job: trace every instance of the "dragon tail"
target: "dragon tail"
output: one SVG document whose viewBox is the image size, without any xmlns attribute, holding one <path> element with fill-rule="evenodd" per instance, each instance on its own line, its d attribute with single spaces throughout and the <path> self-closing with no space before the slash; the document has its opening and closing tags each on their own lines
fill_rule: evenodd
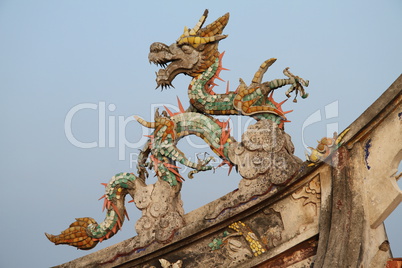
<svg viewBox="0 0 402 268">
<path fill-rule="evenodd" d="M 94 219 L 86 217 L 87 218 L 77 218 L 76 221 L 71 224 L 67 229 L 63 231 L 58 235 L 53 235 L 46 233 L 45 234 L 48 239 L 56 245 L 63 244 L 67 244 L 78 248 L 84 250 L 88 250 L 94 248 L 98 242 L 89 237 L 86 232 L 86 228 L 91 224 L 96 223 Z"/>
<path fill-rule="evenodd" d="M 137 177 L 130 173 L 119 173 L 112 178 L 106 185 L 105 195 L 100 198 L 104 198 L 104 202 L 103 209 L 108 209 L 104 221 L 98 224 L 93 218 L 86 217 L 84 218 L 78 218 L 65 230 L 58 235 L 54 235 L 45 233 L 46 237 L 52 242 L 57 245 L 61 244 L 65 244 L 76 247 L 77 249 L 86 250 L 94 248 L 97 244 L 97 243 L 110 238 L 120 230 L 126 216 L 128 216 L 124 206 L 125 201 L 125 197 L 128 193 L 128 190 L 135 188 L 134 182 Z"/>
</svg>

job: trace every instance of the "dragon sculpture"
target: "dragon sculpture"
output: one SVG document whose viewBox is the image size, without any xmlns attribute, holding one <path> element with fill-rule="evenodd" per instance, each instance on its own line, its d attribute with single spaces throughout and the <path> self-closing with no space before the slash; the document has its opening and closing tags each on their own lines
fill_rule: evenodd
<svg viewBox="0 0 402 268">
<path fill-rule="evenodd" d="M 85 250 L 95 247 L 97 243 L 110 238 L 120 229 L 127 214 L 125 207 L 125 196 L 130 195 L 138 209 L 142 210 L 142 217 L 136 222 L 136 230 L 142 246 L 146 246 L 155 241 L 163 243 L 171 241 L 175 231 L 184 226 L 182 203 L 180 197 L 181 184 L 185 180 L 179 172 L 179 163 L 193 169 L 188 175 L 191 179 L 195 173 L 216 168 L 209 164 L 213 157 L 198 159 L 197 163 L 190 161 L 176 146 L 180 139 L 189 135 L 195 135 L 203 139 L 222 160 L 222 165 L 236 166 L 243 178 L 250 180 L 263 177 L 259 183 L 281 185 L 297 172 L 300 163 L 293 155 L 293 147 L 288 136 L 283 130 L 287 112 L 280 107 L 284 102 L 278 103 L 273 100 L 273 91 L 285 85 L 291 85 L 285 94 L 288 98 L 293 91 L 305 99 L 308 95 L 303 88 L 308 86 L 308 81 L 294 75 L 286 68 L 283 73 L 288 78 L 262 82 L 263 75 L 276 59 L 265 60 L 258 69 L 249 86 L 240 78 L 240 84 L 236 90 L 219 94 L 213 91 L 216 79 L 220 79 L 219 74 L 223 70 L 222 63 L 223 54 L 218 51 L 218 43 L 228 36 L 222 33 L 229 20 L 229 12 L 203 28 L 208 14 L 207 9 L 193 29 L 185 28 L 183 34 L 170 46 L 157 42 L 150 46 L 149 61 L 163 67 L 157 73 L 156 84 L 163 89 L 172 87 L 172 82 L 177 75 L 181 73 L 192 77 L 188 90 L 190 105 L 186 111 L 179 102 L 180 112 L 174 113 L 168 109 L 160 113 L 156 110 L 154 122 L 148 122 L 136 115 L 137 122 L 154 131 L 138 157 L 137 175 L 130 173 L 121 173 L 116 175 L 105 185 L 106 189 L 103 208 L 107 210 L 106 217 L 99 225 L 93 218 L 78 218 L 69 228 L 57 235 L 46 234 L 47 238 L 55 244 L 67 244 Z M 228 122 L 222 122 L 213 115 L 237 115 L 250 116 L 257 120 L 257 124 L 243 135 L 243 142 L 238 142 L 231 136 Z M 240 165 L 239 156 L 252 154 L 252 171 Z M 156 183 L 147 185 L 145 181 L 149 175 L 147 169 L 153 169 L 158 179 Z M 268 163 L 263 159 L 273 159 L 275 155 L 280 155 L 283 163 L 276 162 Z M 255 142 L 255 130 L 262 130 Z"/>
</svg>

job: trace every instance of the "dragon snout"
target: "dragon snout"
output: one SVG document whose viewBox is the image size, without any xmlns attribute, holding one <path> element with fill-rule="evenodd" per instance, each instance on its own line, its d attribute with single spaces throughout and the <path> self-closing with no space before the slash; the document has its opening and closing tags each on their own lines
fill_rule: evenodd
<svg viewBox="0 0 402 268">
<path fill-rule="evenodd" d="M 148 58 L 150 62 L 163 67 L 166 67 L 166 64 L 171 61 L 172 55 L 167 45 L 159 42 L 156 42 L 150 45 L 150 52 Z"/>
<path fill-rule="evenodd" d="M 159 42 L 155 42 L 151 44 L 150 49 L 150 53 L 157 53 L 163 51 L 170 52 L 169 49 L 169 48 L 166 44 Z"/>
</svg>

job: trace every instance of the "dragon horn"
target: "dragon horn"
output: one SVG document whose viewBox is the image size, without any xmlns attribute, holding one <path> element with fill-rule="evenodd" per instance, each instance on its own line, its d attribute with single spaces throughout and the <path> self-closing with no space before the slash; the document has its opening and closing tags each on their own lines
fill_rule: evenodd
<svg viewBox="0 0 402 268">
<path fill-rule="evenodd" d="M 148 128 L 152 128 L 155 129 L 156 127 L 156 123 L 154 122 L 148 122 L 141 118 L 135 115 L 134 118 L 142 125 Z"/>
<path fill-rule="evenodd" d="M 210 36 L 221 35 L 229 20 L 229 13 L 226 13 L 226 14 L 222 16 L 210 24 L 200 31 L 200 35 L 203 36 Z"/>
<path fill-rule="evenodd" d="M 227 37 L 227 35 L 222 35 L 222 32 L 228 22 L 229 16 L 229 12 L 204 28 L 201 29 L 206 20 L 208 13 L 206 9 L 203 15 L 198 22 L 195 27 L 190 30 L 185 26 L 183 33 L 176 42 L 180 45 L 183 44 L 187 44 L 195 48 L 197 48 L 201 45 L 214 42 L 217 42 Z"/>
<path fill-rule="evenodd" d="M 206 9 L 196 25 L 189 31 L 190 36 L 191 35 L 196 35 L 201 28 L 205 22 L 208 15 L 208 9 Z"/>
<path fill-rule="evenodd" d="M 219 41 L 226 38 L 229 35 L 215 35 L 217 36 L 213 36 L 209 37 L 210 36 L 203 37 L 195 36 L 185 37 L 178 40 L 178 44 L 188 44 L 196 48 L 201 45 L 205 44 Z"/>
<path fill-rule="evenodd" d="M 183 33 L 178 40 L 179 40 L 184 37 L 189 36 L 196 36 L 198 32 L 205 22 L 206 19 L 208 15 L 208 9 L 206 9 L 200 19 L 198 23 L 197 23 L 190 31 L 186 25 L 184 28 L 184 29 Z"/>
<path fill-rule="evenodd" d="M 184 30 L 182 36 L 180 37 L 187 36 L 189 35 L 189 30 L 187 26 L 184 26 Z"/>
</svg>

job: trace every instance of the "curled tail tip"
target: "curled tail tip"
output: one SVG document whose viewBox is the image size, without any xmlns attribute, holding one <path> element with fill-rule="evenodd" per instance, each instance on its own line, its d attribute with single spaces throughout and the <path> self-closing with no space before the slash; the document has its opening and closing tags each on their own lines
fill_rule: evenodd
<svg viewBox="0 0 402 268">
<path fill-rule="evenodd" d="M 98 241 L 94 240 L 92 236 L 89 235 L 87 231 L 87 227 L 89 224 L 96 223 L 93 218 L 77 218 L 76 221 L 71 224 L 67 229 L 63 231 L 58 235 L 54 235 L 46 233 L 45 234 L 49 241 L 50 241 L 56 245 L 64 244 L 75 247 L 82 250 L 88 250 L 93 248 L 97 245 Z"/>
<path fill-rule="evenodd" d="M 44 233 L 48 240 L 54 243 L 56 242 L 55 236 L 51 234 L 49 234 L 45 232 L 46 233 Z"/>
<path fill-rule="evenodd" d="M 56 245 L 58 245 L 62 243 L 63 242 L 61 238 L 60 239 L 60 235 L 53 235 L 45 232 L 45 236 L 46 236 L 48 240 Z"/>
</svg>

